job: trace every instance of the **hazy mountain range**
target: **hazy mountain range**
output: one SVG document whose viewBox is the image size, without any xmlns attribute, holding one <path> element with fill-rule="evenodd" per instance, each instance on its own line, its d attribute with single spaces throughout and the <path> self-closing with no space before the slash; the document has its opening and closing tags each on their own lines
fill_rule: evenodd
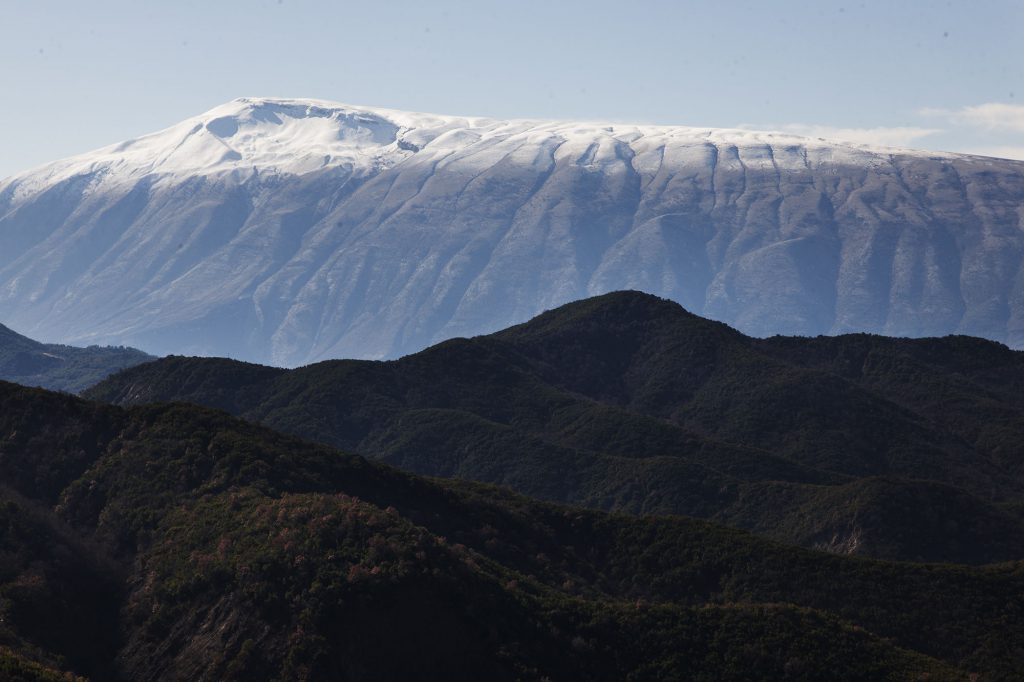
<svg viewBox="0 0 1024 682">
<path fill-rule="evenodd" d="M 0 325 L 0 380 L 15 382 L 20 384 L 76 393 L 93 385 L 116 371 L 155 359 L 154 357 L 132 348 L 94 346 L 83 348 L 37 342 Z"/>
<path fill-rule="evenodd" d="M 1024 347 L 1024 162 L 960 155 L 874 148 L 771 133 L 602 123 L 496 120 L 417 114 L 304 100 L 239 99 L 157 133 L 35 169 L 0 182 L 0 320 L 30 336 L 80 344 L 129 344 L 157 353 L 214 354 L 290 366 L 332 357 L 393 358 L 450 337 L 495 331 L 567 301 L 618 289 L 640 289 L 678 301 L 695 313 L 727 322 L 747 334 L 829 334 L 856 331 L 913 336 L 964 333 Z"/>
</svg>

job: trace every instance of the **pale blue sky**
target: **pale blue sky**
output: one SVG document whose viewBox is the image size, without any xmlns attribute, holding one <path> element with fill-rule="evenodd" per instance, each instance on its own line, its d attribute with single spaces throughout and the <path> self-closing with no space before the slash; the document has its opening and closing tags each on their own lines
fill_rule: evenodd
<svg viewBox="0 0 1024 682">
<path fill-rule="evenodd" d="M 746 125 L 928 148 L 1024 157 L 1024 0 L 837 2 L 826 0 L 675 2 L 658 0 L 619 2 L 437 0 L 429 2 L 279 0 L 131 1 L 0 0 L 0 177 L 52 160 L 159 129 L 238 96 L 307 97 L 438 113 L 535 118 L 572 118 L 727 127 Z"/>
</svg>

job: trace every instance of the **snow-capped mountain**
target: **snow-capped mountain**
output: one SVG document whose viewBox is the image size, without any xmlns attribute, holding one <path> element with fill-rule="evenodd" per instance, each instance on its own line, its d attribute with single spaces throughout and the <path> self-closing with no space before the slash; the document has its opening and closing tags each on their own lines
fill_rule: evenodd
<svg viewBox="0 0 1024 682">
<path fill-rule="evenodd" d="M 857 145 L 752 131 L 593 123 L 513 121 L 426 115 L 316 101 L 247 98 L 236 100 L 163 131 L 51 164 L 0 182 L 0 321 L 49 342 L 129 344 L 160 353 L 217 354 L 290 366 L 330 357 L 384 358 L 404 354 L 445 338 L 494 331 L 570 300 L 617 289 L 635 288 L 675 299 L 694 312 L 727 322 L 750 334 L 815 334 L 863 331 L 897 335 L 973 334 L 1024 348 L 1024 162 Z"/>
</svg>

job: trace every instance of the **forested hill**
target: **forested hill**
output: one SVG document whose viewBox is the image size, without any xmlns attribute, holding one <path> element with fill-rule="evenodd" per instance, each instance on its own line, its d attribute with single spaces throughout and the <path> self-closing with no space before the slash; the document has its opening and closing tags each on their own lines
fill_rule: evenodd
<svg viewBox="0 0 1024 682">
<path fill-rule="evenodd" d="M 0 382 L 0 634 L 0 670 L 16 679 L 54 680 L 64 672 L 97 680 L 361 680 L 420 679 L 767 680 L 962 679 L 1012 680 L 1024 676 L 1023 565 L 1018 562 L 986 567 L 959 567 L 873 561 L 793 548 L 709 523 L 677 517 L 630 517 L 550 505 L 480 484 L 427 479 L 287 436 L 206 408 L 180 404 L 125 409 Z"/>
<path fill-rule="evenodd" d="M 289 371 L 223 360 L 171 357 L 117 374 L 88 392 L 89 397 L 125 405 L 174 400 L 208 405 L 292 434 L 364 454 L 417 473 L 498 483 L 535 497 L 594 508 L 639 513 L 679 513 L 712 519 L 801 545 L 884 558 L 977 563 L 1024 558 L 1024 354 L 993 342 L 963 337 L 907 340 L 865 335 L 755 339 L 689 313 L 675 303 L 637 292 L 619 292 L 569 304 L 494 335 L 450 341 L 393 362 L 331 361 Z"/>
<path fill-rule="evenodd" d="M 76 393 L 92 385 L 116 371 L 152 360 L 153 356 L 132 348 L 92 346 L 85 348 L 39 343 L 19 334 L 0 324 L 0 379 L 26 385 Z"/>
</svg>

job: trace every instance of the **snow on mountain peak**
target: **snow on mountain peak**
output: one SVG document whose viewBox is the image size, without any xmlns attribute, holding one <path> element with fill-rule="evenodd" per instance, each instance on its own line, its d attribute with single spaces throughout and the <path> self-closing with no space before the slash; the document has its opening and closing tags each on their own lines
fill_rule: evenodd
<svg viewBox="0 0 1024 682">
<path fill-rule="evenodd" d="M 38 168 L 0 183 L 0 318 L 33 336 L 82 343 L 124 343 L 160 352 L 210 353 L 288 364 L 340 356 L 391 357 L 455 335 L 470 335 L 505 327 L 572 299 L 622 288 L 653 292 L 752 334 L 870 332 L 903 335 L 969 333 L 1024 346 L 1024 234 L 1020 228 L 1024 162 L 874 147 L 756 131 L 612 123 L 471 118 L 412 113 L 310 100 L 242 98 L 156 133 Z"/>
<path fill-rule="evenodd" d="M 326 167 L 347 166 L 358 172 L 392 164 L 411 153 L 418 145 L 403 142 L 403 135 L 412 130 L 433 130 L 438 135 L 454 125 L 469 125 L 471 120 L 366 108 L 323 101 L 240 97 L 161 131 L 48 164 L 11 179 L 18 183 L 17 196 L 31 193 L 38 188 L 70 177 L 91 175 L 104 184 L 136 180 L 143 175 L 202 175 L 236 171 L 302 174 Z"/>
<path fill-rule="evenodd" d="M 10 179 L 14 196 L 24 196 L 59 181 L 78 176 L 92 176 L 92 184 L 110 185 L 135 181 L 144 176 L 210 175 L 228 172 L 302 174 L 330 167 L 348 166 L 354 173 L 370 172 L 394 165 L 430 144 L 440 161 L 446 153 L 473 143 L 519 138 L 526 141 L 552 140 L 561 147 L 560 155 L 591 156 L 590 163 L 600 163 L 601 155 L 613 155 L 617 143 L 631 147 L 638 156 L 670 145 L 723 145 L 745 149 L 796 148 L 821 151 L 818 157 L 825 161 L 863 163 L 866 157 L 884 157 L 896 150 L 775 133 L 744 130 L 622 124 L 618 123 L 496 119 L 436 115 L 350 105 L 311 99 L 240 97 L 161 131 L 39 167 Z M 788 160 L 801 165 L 807 160 L 805 154 L 795 154 Z M 926 151 L 932 157 L 954 156 Z"/>
</svg>

